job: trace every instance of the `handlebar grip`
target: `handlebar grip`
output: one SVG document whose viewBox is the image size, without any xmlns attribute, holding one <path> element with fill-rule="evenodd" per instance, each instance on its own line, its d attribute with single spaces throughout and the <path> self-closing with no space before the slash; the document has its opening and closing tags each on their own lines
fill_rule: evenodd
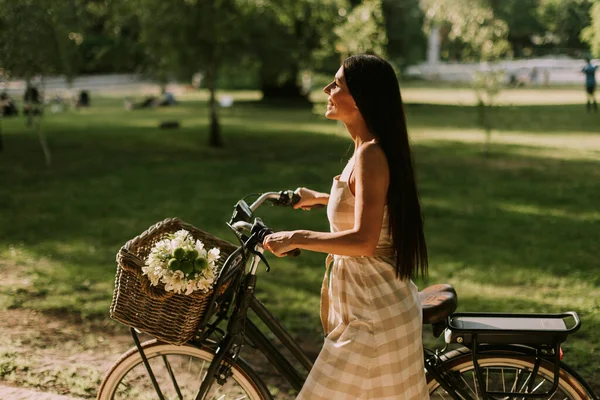
<svg viewBox="0 0 600 400">
<path fill-rule="evenodd" d="M 293 192 L 290 203 L 291 206 L 293 206 L 299 202 L 301 198 L 301 196 L 295 192 Z"/>
<path fill-rule="evenodd" d="M 274 233 L 273 229 L 268 228 L 264 228 L 259 232 L 258 237 L 259 241 L 262 243 L 267 235 Z M 294 249 L 284 254 L 286 256 L 296 257 L 300 255 L 302 250 L 298 249 Z"/>
<path fill-rule="evenodd" d="M 291 199 L 290 205 L 293 206 L 298 203 L 301 199 L 301 196 L 295 192 L 294 192 Z M 309 206 L 307 206 L 301 208 L 308 209 L 317 209 L 325 207 L 323 204 L 317 204 Z"/>
</svg>

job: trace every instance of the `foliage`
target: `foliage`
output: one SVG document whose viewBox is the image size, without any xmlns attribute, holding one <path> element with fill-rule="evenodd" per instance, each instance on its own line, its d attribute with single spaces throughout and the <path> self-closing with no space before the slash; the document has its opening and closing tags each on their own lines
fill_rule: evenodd
<svg viewBox="0 0 600 400">
<path fill-rule="evenodd" d="M 533 53 L 533 48 L 536 46 L 533 41 L 545 35 L 545 28 L 538 16 L 538 12 L 539 0 L 489 0 L 491 8 L 496 16 L 506 22 L 508 30 L 508 34 L 507 39 L 510 43 L 516 57 L 531 56 Z"/>
<path fill-rule="evenodd" d="M 581 35 L 581 40 L 588 44 L 590 48 L 591 52 L 594 57 L 600 57 L 600 2 L 595 2 L 592 6 L 590 10 L 590 16 L 591 24 L 582 30 Z"/>
<path fill-rule="evenodd" d="M 69 82 L 77 75 L 80 64 L 78 46 L 83 42 L 80 20 L 78 13 L 80 0 L 49 1 L 42 6 L 35 0 L 0 0 L 0 66 L 8 76 L 24 78 L 29 90 L 31 79 L 37 76 L 42 77 L 49 74 L 64 74 Z M 44 134 L 41 129 L 41 121 L 38 117 L 35 125 L 38 138 L 44 154 L 47 166 L 51 165 L 51 154 Z M 32 125 L 34 112 L 30 109 L 28 119 L 28 126 Z"/>
<path fill-rule="evenodd" d="M 457 57 L 463 60 L 491 60 L 509 56 L 512 51 L 508 38 L 508 26 L 506 22 L 495 15 L 487 0 L 422 0 L 421 3 L 426 15 L 425 24 L 425 30 L 430 31 L 433 25 L 443 26 L 446 33 L 447 42 L 445 46 L 449 44 L 458 44 Z"/>
<path fill-rule="evenodd" d="M 343 21 L 342 15 L 348 8 L 347 0 L 240 0 L 245 6 L 248 19 L 244 28 L 251 41 L 246 49 L 248 54 L 260 64 L 259 78 L 261 89 L 265 98 L 278 97 L 303 98 L 298 81 L 298 75 L 301 70 L 330 70 L 339 65 L 339 57 L 332 57 L 335 53 L 335 37 L 332 27 L 337 26 Z"/>
<path fill-rule="evenodd" d="M 79 28 L 78 7 L 79 0 L 50 1 L 42 5 L 33 0 L 0 0 L 0 64 L 4 70 L 13 76 L 29 79 L 37 75 L 62 74 L 72 77 L 77 73 L 78 59 L 78 47 L 81 43 L 82 39 Z"/>
<path fill-rule="evenodd" d="M 385 57 L 385 50 L 387 43 L 385 24 L 381 0 L 363 0 L 362 3 L 353 8 L 346 14 L 344 23 L 333 29 L 337 36 L 336 45 L 336 49 L 344 59 L 353 54 L 369 52 Z"/>
<path fill-rule="evenodd" d="M 544 39 L 546 44 L 551 44 L 557 48 L 562 49 L 563 53 L 569 53 L 575 56 L 580 56 L 588 50 L 586 43 L 583 42 L 580 35 L 583 28 L 590 24 L 590 9 L 595 0 L 540 0 L 540 4 L 538 10 L 539 19 L 545 27 L 546 33 Z"/>
<path fill-rule="evenodd" d="M 382 7 L 383 15 L 385 22 L 385 26 L 387 41 L 386 52 L 390 61 L 402 69 L 407 66 L 419 62 L 425 58 L 425 50 L 427 47 L 427 40 L 423 31 L 424 14 L 419 5 L 419 0 L 382 0 Z"/>
</svg>

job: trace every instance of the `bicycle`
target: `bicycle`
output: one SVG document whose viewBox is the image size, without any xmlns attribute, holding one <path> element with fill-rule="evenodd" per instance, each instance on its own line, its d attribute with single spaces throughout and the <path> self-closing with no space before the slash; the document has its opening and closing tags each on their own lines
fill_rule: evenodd
<svg viewBox="0 0 600 400">
<path fill-rule="evenodd" d="M 135 345 L 114 364 L 103 380 L 98 393 L 98 399 L 238 399 L 272 399 L 271 394 L 262 379 L 239 354 L 246 343 L 258 349 L 295 390 L 299 391 L 313 364 L 307 355 L 255 295 L 258 267 L 262 261 L 270 271 L 261 246 L 265 236 L 273 231 L 253 213 L 267 200 L 276 205 L 289 206 L 300 200 L 292 191 L 266 192 L 250 205 L 243 199 L 236 203 L 229 225 L 239 241 L 239 246 L 229 257 L 224 264 L 207 310 L 194 339 L 180 347 L 152 339 L 142 344 L 135 329 L 130 329 Z M 424 350 L 428 389 L 432 399 L 565 399 L 585 400 L 598 398 L 584 379 L 562 361 L 561 343 L 580 328 L 581 323 L 577 313 L 542 314 L 455 313 L 458 302 L 456 293 L 452 286 L 443 284 L 429 287 L 419 293 L 423 308 L 423 324 L 431 326 L 435 337 L 445 336 L 446 346 L 442 349 Z M 305 373 L 301 373 L 267 338 L 248 315 L 248 309 L 252 311 L 289 351 Z M 461 346 L 455 349 L 448 349 L 451 344 Z M 227 289 L 216 290 L 226 283 Z"/>
</svg>

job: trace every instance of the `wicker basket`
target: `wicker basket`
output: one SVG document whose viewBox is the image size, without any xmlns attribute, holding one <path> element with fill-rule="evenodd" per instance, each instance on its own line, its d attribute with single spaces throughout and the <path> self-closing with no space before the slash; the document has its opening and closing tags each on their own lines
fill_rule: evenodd
<svg viewBox="0 0 600 400">
<path fill-rule="evenodd" d="M 141 269 L 155 243 L 163 239 L 169 234 L 185 228 L 194 239 L 202 240 L 206 248 L 219 247 L 221 255 L 217 263 L 219 272 L 225 261 L 237 246 L 213 236 L 175 218 L 169 218 L 150 227 L 144 232 L 126 243 L 117 253 L 117 268 L 114 292 L 110 312 L 111 318 L 168 343 L 179 345 L 187 342 L 195 336 L 212 296 L 212 291 L 207 293 L 195 292 L 189 295 L 166 292 L 162 283 L 157 286 L 151 286 L 148 277 L 143 275 Z"/>
</svg>

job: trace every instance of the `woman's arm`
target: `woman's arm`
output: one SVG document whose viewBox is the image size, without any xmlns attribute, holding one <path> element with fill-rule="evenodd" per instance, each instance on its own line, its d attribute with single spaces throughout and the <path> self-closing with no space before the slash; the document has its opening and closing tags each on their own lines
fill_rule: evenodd
<svg viewBox="0 0 600 400">
<path fill-rule="evenodd" d="M 352 256 L 368 256 L 373 255 L 377 244 L 382 224 L 389 182 L 389 170 L 386 158 L 379 144 L 371 141 L 362 145 L 357 151 L 354 170 L 355 182 L 355 219 L 353 229 L 334 233 L 326 232 L 317 232 L 304 230 L 280 232 L 267 236 L 264 242 L 264 247 L 278 256 L 282 256 L 287 252 L 297 248 L 313 251 Z"/>
<path fill-rule="evenodd" d="M 316 191 L 302 187 L 296 189 L 295 193 L 300 196 L 300 201 L 294 205 L 294 209 L 309 209 L 313 206 L 320 205 L 327 205 L 329 200 L 329 194 Z"/>
</svg>

